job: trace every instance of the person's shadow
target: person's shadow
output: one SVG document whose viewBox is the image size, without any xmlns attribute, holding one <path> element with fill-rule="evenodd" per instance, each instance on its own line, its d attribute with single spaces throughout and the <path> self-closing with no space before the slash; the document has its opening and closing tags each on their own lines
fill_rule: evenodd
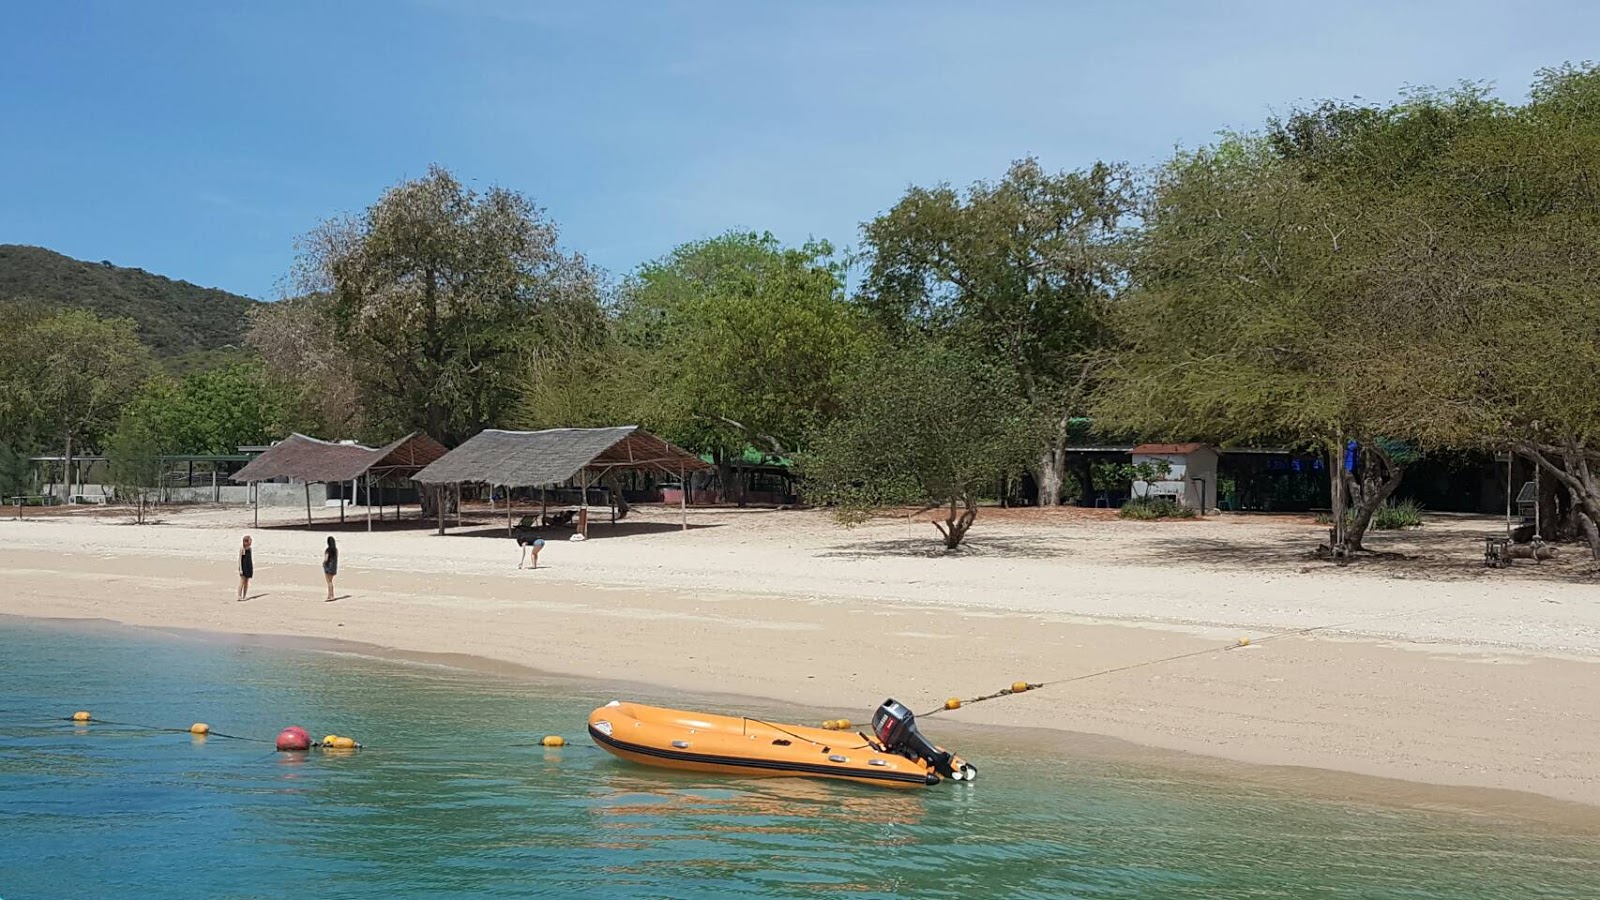
<svg viewBox="0 0 1600 900">
<path fill-rule="evenodd" d="M 346 595 L 339 595 L 328 599 L 323 602 L 333 602 L 348 599 L 354 595 L 344 594 Z"/>
<path fill-rule="evenodd" d="M 255 600 L 269 595 L 269 591 L 245 596 L 240 602 Z"/>
</svg>

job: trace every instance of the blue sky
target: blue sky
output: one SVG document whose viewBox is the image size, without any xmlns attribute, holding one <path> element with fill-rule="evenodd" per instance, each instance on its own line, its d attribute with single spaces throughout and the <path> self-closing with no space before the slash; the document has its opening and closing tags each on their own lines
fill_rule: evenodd
<svg viewBox="0 0 1600 900">
<path fill-rule="evenodd" d="M 1013 158 L 1034 154 L 1049 168 L 1078 168 L 1100 157 L 1148 164 L 1227 128 L 1255 128 L 1270 114 L 1321 97 L 1388 99 L 1402 86 L 1488 79 L 1507 97 L 1521 97 L 1536 68 L 1595 55 L 1600 3 L 858 2 L 543 3 L 484 0 L 309 3 L 128 2 L 12 3 L 0 19 L 6 51 L 0 60 L 0 243 L 31 243 L 269 299 L 282 294 L 297 238 L 325 217 L 366 207 L 388 186 L 437 162 L 478 186 L 498 184 L 530 194 L 560 225 L 564 243 L 618 275 L 682 242 L 737 228 L 769 230 L 791 243 L 815 236 L 852 246 L 860 223 L 892 204 L 908 185 L 999 176 Z"/>
</svg>

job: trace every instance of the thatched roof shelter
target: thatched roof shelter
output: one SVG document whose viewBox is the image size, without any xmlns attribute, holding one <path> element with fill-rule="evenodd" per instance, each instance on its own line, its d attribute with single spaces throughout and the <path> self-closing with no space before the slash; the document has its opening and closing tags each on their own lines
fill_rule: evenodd
<svg viewBox="0 0 1600 900">
<path fill-rule="evenodd" d="M 675 476 L 711 467 L 697 456 L 633 425 L 602 428 L 567 428 L 525 432 L 496 430 L 485 430 L 449 452 L 414 476 L 416 481 L 427 484 L 479 483 L 507 487 L 539 487 L 565 483 L 576 476 L 598 477 L 614 470 L 649 471 Z"/>
<path fill-rule="evenodd" d="M 415 481 L 438 488 L 469 482 L 509 488 L 545 487 L 563 484 L 576 477 L 583 485 L 583 505 L 579 523 L 587 523 L 587 485 L 612 471 L 648 471 L 680 478 L 711 467 L 697 456 L 633 425 L 602 428 L 565 428 L 536 431 L 485 430 L 414 475 Z M 442 535 L 445 526 L 441 503 L 439 530 Z M 687 529 L 687 508 L 682 509 L 683 527 Z M 507 505 L 507 529 L 511 530 L 509 501 Z"/>
<path fill-rule="evenodd" d="M 424 433 L 414 432 L 381 448 L 373 448 L 358 444 L 330 442 L 295 433 L 272 446 L 229 479 L 236 482 L 251 483 L 282 478 L 307 483 L 354 481 L 363 477 L 412 476 L 447 453 L 446 448 Z"/>
<path fill-rule="evenodd" d="M 310 484 L 367 481 L 367 518 L 370 531 L 373 504 L 371 499 L 372 479 L 409 478 L 446 454 L 445 446 L 421 432 L 414 432 L 383 447 L 374 448 L 354 443 L 330 442 L 295 433 L 270 447 L 229 479 L 235 482 L 251 484 L 279 479 L 301 482 L 306 485 L 307 525 L 311 524 Z M 345 505 L 341 501 L 339 518 L 343 522 Z M 258 488 L 252 491 L 259 504 Z"/>
</svg>

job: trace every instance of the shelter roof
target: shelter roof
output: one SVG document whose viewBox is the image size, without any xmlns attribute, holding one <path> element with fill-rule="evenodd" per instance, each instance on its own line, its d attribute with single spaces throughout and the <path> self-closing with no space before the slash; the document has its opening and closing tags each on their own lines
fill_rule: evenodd
<svg viewBox="0 0 1600 900">
<path fill-rule="evenodd" d="M 354 443 L 331 442 L 296 433 L 272 446 L 230 477 L 232 481 L 246 483 L 283 478 L 305 482 L 335 482 L 355 480 L 369 473 L 377 475 L 413 474 L 446 453 L 445 448 L 426 434 L 415 432 L 381 448 L 373 448 Z"/>
<path fill-rule="evenodd" d="M 1143 444 L 1133 447 L 1130 452 L 1136 455 L 1185 455 L 1201 450 L 1207 450 L 1211 449 L 1207 444 L 1195 442 L 1186 443 L 1151 443 Z"/>
<path fill-rule="evenodd" d="M 687 451 L 633 425 L 602 428 L 566 428 L 531 431 L 484 430 L 415 475 L 414 479 L 425 484 L 472 482 L 511 487 L 529 487 L 564 483 L 581 471 L 590 470 L 598 474 L 613 470 L 644 470 L 670 474 L 711 468 L 708 464 Z"/>
</svg>

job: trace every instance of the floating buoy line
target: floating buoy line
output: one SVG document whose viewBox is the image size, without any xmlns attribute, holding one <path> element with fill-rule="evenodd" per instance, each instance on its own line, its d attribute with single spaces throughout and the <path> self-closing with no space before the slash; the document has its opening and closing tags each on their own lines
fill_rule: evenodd
<svg viewBox="0 0 1600 900">
<path fill-rule="evenodd" d="M 1402 610 L 1340 623 L 1333 623 L 1273 634 L 1258 639 L 1242 636 L 1232 643 L 1108 668 L 1092 672 L 1037 682 L 1019 681 L 992 693 L 965 699 L 955 696 L 949 697 L 941 706 L 918 715 L 931 716 L 943 712 L 957 710 L 965 706 L 1024 693 L 1046 687 L 1072 683 L 1199 656 L 1242 649 L 1280 639 L 1305 635 L 1329 629 L 1342 628 L 1366 622 L 1406 615 L 1420 615 L 1455 606 L 1455 604 L 1443 604 L 1421 610 Z M 823 728 L 829 727 L 829 722 L 823 722 Z"/>
<path fill-rule="evenodd" d="M 287 726 L 271 739 L 225 733 L 215 730 L 205 722 L 196 722 L 186 727 L 171 727 L 98 718 L 86 710 L 79 710 L 70 715 L 51 720 L 71 723 L 79 727 L 96 725 L 136 729 L 163 734 L 187 734 L 199 739 L 211 738 L 272 745 L 276 753 L 302 753 L 317 750 L 365 750 L 366 746 L 352 737 L 329 733 L 319 740 L 312 739 L 311 732 L 300 726 Z M 569 746 L 567 740 L 560 735 L 550 734 L 540 738 L 532 744 L 509 744 L 508 747 L 540 747 L 554 749 Z"/>
</svg>

